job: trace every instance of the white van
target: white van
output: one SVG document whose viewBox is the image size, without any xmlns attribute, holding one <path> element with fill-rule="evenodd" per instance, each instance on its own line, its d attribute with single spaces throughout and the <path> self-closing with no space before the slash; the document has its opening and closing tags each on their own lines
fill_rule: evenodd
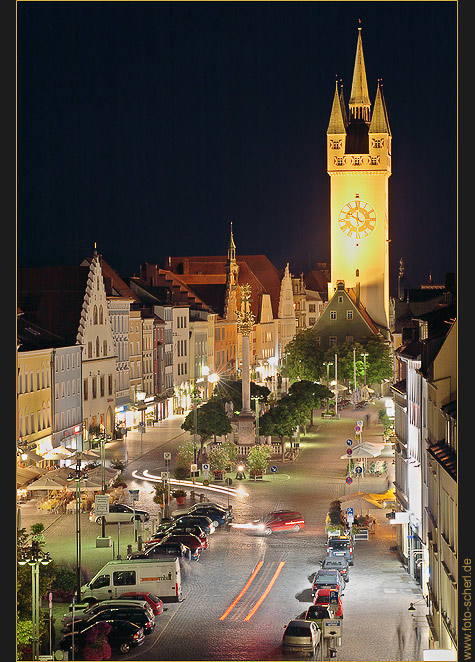
<svg viewBox="0 0 475 662">
<path fill-rule="evenodd" d="M 159 559 L 145 559 L 119 560 L 108 562 L 95 576 L 90 582 L 82 587 L 81 596 L 84 601 L 115 599 L 123 593 L 133 591 L 142 591 L 154 593 L 161 598 L 170 598 L 178 601 L 182 601 L 181 577 L 179 560 L 175 557 Z"/>
</svg>

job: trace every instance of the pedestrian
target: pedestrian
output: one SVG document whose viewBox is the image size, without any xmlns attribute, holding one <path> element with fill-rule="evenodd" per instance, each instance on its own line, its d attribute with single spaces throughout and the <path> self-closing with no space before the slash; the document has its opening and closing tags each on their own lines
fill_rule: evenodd
<svg viewBox="0 0 475 662">
<path fill-rule="evenodd" d="M 370 428 L 370 414 L 366 414 L 366 427 Z"/>
</svg>

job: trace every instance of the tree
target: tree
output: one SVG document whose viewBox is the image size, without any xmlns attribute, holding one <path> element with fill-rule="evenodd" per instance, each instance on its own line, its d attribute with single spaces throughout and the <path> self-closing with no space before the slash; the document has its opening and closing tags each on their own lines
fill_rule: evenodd
<svg viewBox="0 0 475 662">
<path fill-rule="evenodd" d="M 237 381 L 221 379 L 218 383 L 218 391 L 209 402 L 213 399 L 220 399 L 223 403 L 232 399 L 235 413 L 242 410 L 242 380 L 235 380 Z M 259 385 L 252 381 L 250 383 L 250 397 L 259 397 L 263 402 L 267 402 L 269 396 L 272 392 L 265 386 Z"/>
<path fill-rule="evenodd" d="M 259 428 L 261 433 L 266 436 L 277 435 L 280 439 L 282 444 L 284 444 L 284 436 L 291 438 L 297 427 L 296 417 L 295 412 L 289 404 L 287 399 L 282 398 L 281 400 L 260 418 Z"/>
<path fill-rule="evenodd" d="M 228 465 L 228 457 L 225 449 L 221 446 L 214 446 L 213 448 L 209 449 L 207 453 L 208 457 L 208 461 L 210 465 L 211 470 L 214 471 L 225 472 Z"/>
<path fill-rule="evenodd" d="M 250 474 L 263 474 L 266 470 L 273 450 L 268 445 L 258 445 L 252 447 L 247 457 L 246 462 Z"/>
<path fill-rule="evenodd" d="M 333 393 L 325 386 L 321 384 L 307 380 L 300 380 L 291 384 L 288 392 L 291 397 L 297 399 L 301 406 L 307 419 L 312 419 L 313 409 L 320 407 L 322 403 L 322 401 L 333 396 Z"/>
<path fill-rule="evenodd" d="M 232 429 L 230 422 L 226 414 L 222 400 L 211 398 L 209 401 L 197 408 L 197 427 L 196 432 L 200 439 L 200 448 L 198 457 L 202 457 L 205 442 L 213 436 L 221 436 L 230 433 Z M 194 420 L 194 411 L 191 411 L 187 416 L 181 426 L 181 428 L 193 434 L 195 425 Z"/>
<path fill-rule="evenodd" d="M 284 364 L 281 373 L 292 381 L 302 380 L 319 381 L 324 375 L 323 357 L 324 353 L 319 347 L 315 331 L 312 329 L 305 329 L 298 332 L 296 336 L 286 345 L 284 360 Z"/>
</svg>

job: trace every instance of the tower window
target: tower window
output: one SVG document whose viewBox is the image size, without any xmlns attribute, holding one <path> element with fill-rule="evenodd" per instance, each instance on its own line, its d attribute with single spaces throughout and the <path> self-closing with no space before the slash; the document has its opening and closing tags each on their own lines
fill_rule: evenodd
<svg viewBox="0 0 475 662">
<path fill-rule="evenodd" d="M 384 146 L 384 142 L 383 139 L 372 139 L 372 147 L 375 148 L 381 148 Z"/>
<path fill-rule="evenodd" d="M 361 157 L 357 156 L 355 156 L 354 159 L 354 165 L 361 165 Z"/>
<path fill-rule="evenodd" d="M 378 156 L 374 157 L 371 157 L 371 165 L 378 165 L 380 162 L 380 157 Z"/>
<path fill-rule="evenodd" d="M 330 140 L 330 148 L 333 149 L 337 150 L 341 148 L 342 148 L 342 140 Z"/>
<path fill-rule="evenodd" d="M 338 166 L 342 166 L 343 164 L 343 158 L 341 157 L 336 157 L 335 160 L 335 164 Z"/>
</svg>

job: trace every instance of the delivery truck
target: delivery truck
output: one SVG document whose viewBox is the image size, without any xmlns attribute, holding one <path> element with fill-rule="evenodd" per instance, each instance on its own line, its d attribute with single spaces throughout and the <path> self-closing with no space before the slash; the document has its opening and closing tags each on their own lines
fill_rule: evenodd
<svg viewBox="0 0 475 662">
<path fill-rule="evenodd" d="M 133 591 L 150 592 L 165 600 L 182 601 L 181 577 L 179 560 L 175 557 L 156 559 L 139 559 L 110 561 L 95 575 L 91 581 L 82 587 L 81 592 L 82 601 L 90 603 L 108 599 L 114 599 L 124 593 Z"/>
</svg>

